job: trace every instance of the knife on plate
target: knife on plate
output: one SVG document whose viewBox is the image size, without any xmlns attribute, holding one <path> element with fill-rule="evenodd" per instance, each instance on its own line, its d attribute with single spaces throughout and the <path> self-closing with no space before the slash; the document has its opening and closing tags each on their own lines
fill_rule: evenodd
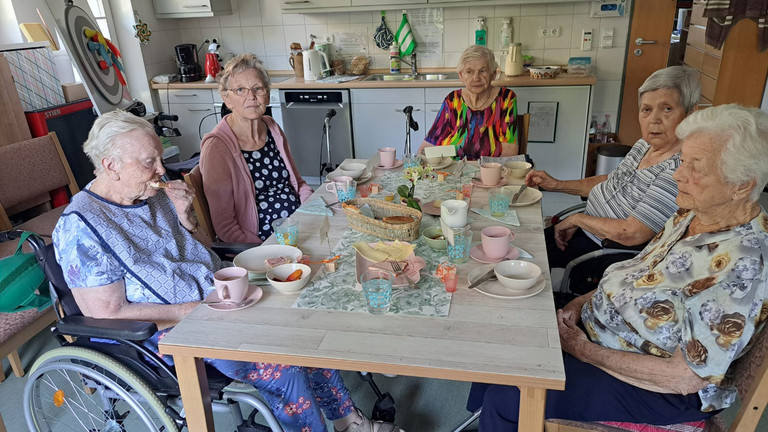
<svg viewBox="0 0 768 432">
<path fill-rule="evenodd" d="M 523 184 L 517 193 L 515 193 L 511 200 L 511 203 L 514 204 L 518 201 L 523 192 L 527 189 L 527 185 Z"/>
<path fill-rule="evenodd" d="M 488 280 L 494 277 L 495 277 L 494 269 L 492 267 L 487 273 L 483 275 L 468 286 L 468 289 L 472 289 L 478 286 Z"/>
</svg>

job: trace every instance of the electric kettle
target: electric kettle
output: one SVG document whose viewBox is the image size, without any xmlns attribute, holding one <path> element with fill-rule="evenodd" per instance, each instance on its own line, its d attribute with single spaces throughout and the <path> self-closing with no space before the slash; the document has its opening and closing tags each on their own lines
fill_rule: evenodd
<svg viewBox="0 0 768 432">
<path fill-rule="evenodd" d="M 509 47 L 509 51 L 505 63 L 505 70 L 504 72 L 506 76 L 520 76 L 523 72 L 523 62 L 521 50 L 521 43 L 511 43 Z"/>
<path fill-rule="evenodd" d="M 330 70 L 327 66 L 329 63 L 326 53 L 314 49 L 303 51 L 303 55 L 304 77 L 305 81 L 314 81 L 323 78 L 325 72 Z"/>
</svg>

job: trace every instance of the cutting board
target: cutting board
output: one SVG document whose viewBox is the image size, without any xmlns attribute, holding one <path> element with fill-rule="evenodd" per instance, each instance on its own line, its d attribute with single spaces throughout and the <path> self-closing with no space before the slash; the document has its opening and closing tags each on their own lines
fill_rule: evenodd
<svg viewBox="0 0 768 432">
<path fill-rule="evenodd" d="M 0 55 L 0 146 L 21 141 L 27 140 L 32 138 L 24 113 L 14 82 L 8 62 L 4 55 Z"/>
</svg>

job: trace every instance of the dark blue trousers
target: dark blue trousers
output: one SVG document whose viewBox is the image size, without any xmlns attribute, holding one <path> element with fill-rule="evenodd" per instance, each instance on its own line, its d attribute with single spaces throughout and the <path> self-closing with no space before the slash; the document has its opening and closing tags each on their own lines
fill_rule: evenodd
<svg viewBox="0 0 768 432">
<path fill-rule="evenodd" d="M 545 418 L 557 418 L 581 421 L 619 421 L 663 425 L 702 420 L 716 414 L 717 412 L 704 413 L 700 411 L 701 403 L 697 393 L 685 395 L 666 394 L 647 391 L 621 381 L 591 365 L 580 361 L 564 352 L 566 387 L 564 391 L 547 390 Z M 482 404 L 483 411 L 480 417 L 479 427 L 481 432 L 514 432 L 518 430 L 518 414 L 520 399 L 520 393 L 517 387 L 481 384 L 474 383 L 467 404 L 467 410 L 474 411 Z"/>
</svg>

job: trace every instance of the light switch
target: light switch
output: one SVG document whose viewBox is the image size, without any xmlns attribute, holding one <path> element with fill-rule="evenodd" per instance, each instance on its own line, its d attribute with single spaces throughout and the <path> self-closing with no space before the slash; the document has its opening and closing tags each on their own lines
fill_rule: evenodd
<svg viewBox="0 0 768 432">
<path fill-rule="evenodd" d="M 601 28 L 601 32 L 600 47 L 603 48 L 609 48 L 613 47 L 614 28 Z"/>
<path fill-rule="evenodd" d="M 590 51 L 592 48 L 592 29 L 583 29 L 582 31 L 581 50 L 584 51 Z"/>
</svg>

